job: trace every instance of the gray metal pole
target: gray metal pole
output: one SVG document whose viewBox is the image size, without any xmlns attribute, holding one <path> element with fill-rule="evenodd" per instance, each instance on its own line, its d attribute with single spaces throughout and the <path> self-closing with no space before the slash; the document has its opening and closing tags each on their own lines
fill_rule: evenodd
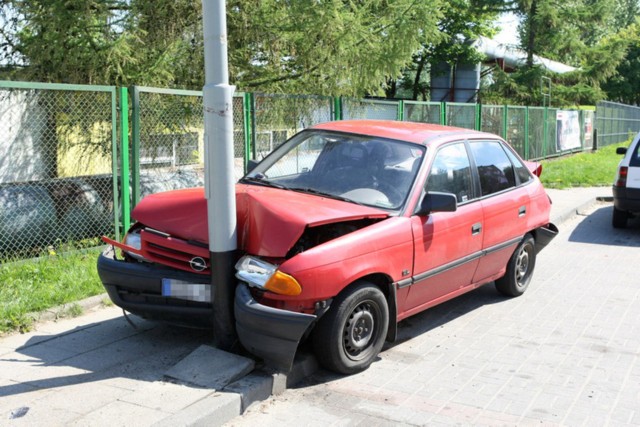
<svg viewBox="0 0 640 427">
<path fill-rule="evenodd" d="M 235 253 L 237 248 L 233 132 L 233 95 L 235 87 L 229 85 L 227 52 L 226 7 L 225 0 L 202 0 L 203 10 L 204 51 L 205 65 L 205 85 L 203 89 L 205 154 L 205 193 L 207 201 L 210 259 L 211 263 L 211 283 L 214 288 L 213 297 L 213 320 L 214 340 L 217 347 L 226 350 L 230 350 L 236 340 L 233 312 L 234 269 Z"/>
</svg>

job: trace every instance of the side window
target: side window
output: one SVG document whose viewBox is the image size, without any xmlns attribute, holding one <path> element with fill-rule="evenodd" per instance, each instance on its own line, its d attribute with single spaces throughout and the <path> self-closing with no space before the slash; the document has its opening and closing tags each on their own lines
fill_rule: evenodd
<svg viewBox="0 0 640 427">
<path fill-rule="evenodd" d="M 445 146 L 438 151 L 434 159 L 428 179 L 426 187 L 427 191 L 435 191 L 455 194 L 458 203 L 464 203 L 472 198 L 472 186 L 470 164 L 466 149 L 464 143 L 457 143 Z"/>
<path fill-rule="evenodd" d="M 640 142 L 636 142 L 634 150 L 630 159 L 630 166 L 640 166 Z"/>
<path fill-rule="evenodd" d="M 523 184 L 533 179 L 531 172 L 527 168 L 521 161 L 517 156 L 515 156 L 511 150 L 505 147 L 504 149 L 512 163 L 515 169 L 516 176 L 518 176 L 519 184 Z"/>
<path fill-rule="evenodd" d="M 479 141 L 469 143 L 477 166 L 481 186 L 482 196 L 489 195 L 515 186 L 515 177 L 513 165 L 502 147 L 500 142 L 496 141 Z"/>
</svg>

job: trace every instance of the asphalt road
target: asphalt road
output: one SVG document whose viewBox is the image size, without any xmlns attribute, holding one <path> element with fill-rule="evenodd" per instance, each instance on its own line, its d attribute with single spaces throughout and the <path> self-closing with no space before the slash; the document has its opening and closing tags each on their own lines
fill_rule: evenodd
<svg viewBox="0 0 640 427">
<path fill-rule="evenodd" d="M 399 342 L 388 346 L 370 368 L 361 374 L 342 377 L 321 370 L 294 389 L 254 405 L 243 415 L 228 422 L 228 426 L 375 425 L 588 425 L 640 425 L 640 275 L 638 271 L 640 256 L 640 221 L 635 221 L 627 230 L 615 230 L 610 226 L 611 204 L 600 203 L 587 212 L 563 223 L 560 234 L 538 257 L 535 275 L 527 293 L 521 297 L 512 299 L 501 296 L 489 285 L 408 319 L 399 326 Z"/>
</svg>

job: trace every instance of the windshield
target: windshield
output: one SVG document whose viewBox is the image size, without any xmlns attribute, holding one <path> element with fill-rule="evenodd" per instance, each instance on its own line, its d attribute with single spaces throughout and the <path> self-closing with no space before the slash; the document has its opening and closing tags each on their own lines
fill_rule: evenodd
<svg viewBox="0 0 640 427">
<path fill-rule="evenodd" d="M 416 144 L 367 136 L 337 133 L 315 130 L 307 130 L 295 136 L 277 149 L 243 178 L 243 182 L 248 182 L 291 190 L 323 195 L 366 205 L 392 210 L 400 209 L 406 200 L 424 155 L 425 147 Z"/>
</svg>

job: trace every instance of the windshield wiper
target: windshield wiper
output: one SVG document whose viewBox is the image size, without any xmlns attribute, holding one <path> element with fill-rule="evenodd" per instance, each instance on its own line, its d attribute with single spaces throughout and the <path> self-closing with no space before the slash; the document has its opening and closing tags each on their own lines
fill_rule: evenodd
<svg viewBox="0 0 640 427">
<path fill-rule="evenodd" d="M 244 177 L 239 181 L 242 183 L 252 183 L 265 186 L 282 189 L 287 189 L 287 187 L 281 184 L 276 183 L 265 179 L 264 175 L 258 175 L 254 176 L 248 176 Z"/>
<path fill-rule="evenodd" d="M 306 187 L 290 187 L 287 189 L 294 191 L 311 194 L 331 198 L 337 200 L 343 201 L 360 205 L 364 205 L 363 204 L 352 199 L 338 195 Z"/>
</svg>

